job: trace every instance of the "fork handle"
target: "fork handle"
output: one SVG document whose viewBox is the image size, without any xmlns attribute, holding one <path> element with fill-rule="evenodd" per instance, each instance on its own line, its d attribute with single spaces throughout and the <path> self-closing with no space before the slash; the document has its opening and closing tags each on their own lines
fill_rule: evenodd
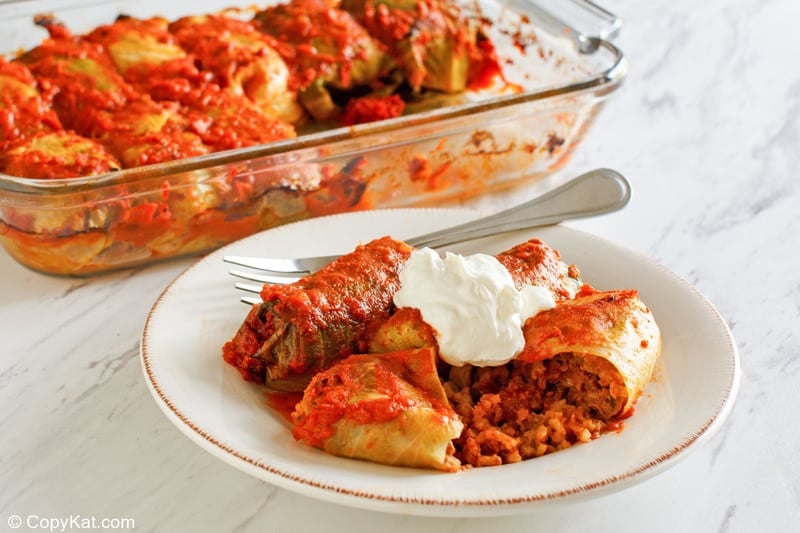
<svg viewBox="0 0 800 533">
<path fill-rule="evenodd" d="M 445 246 L 509 231 L 554 224 L 564 221 L 608 213 L 621 209 L 629 202 L 631 195 L 631 186 L 624 176 L 614 170 L 601 168 L 589 171 L 550 191 L 525 203 L 483 218 L 406 240 L 415 247 L 438 247 Z"/>
</svg>

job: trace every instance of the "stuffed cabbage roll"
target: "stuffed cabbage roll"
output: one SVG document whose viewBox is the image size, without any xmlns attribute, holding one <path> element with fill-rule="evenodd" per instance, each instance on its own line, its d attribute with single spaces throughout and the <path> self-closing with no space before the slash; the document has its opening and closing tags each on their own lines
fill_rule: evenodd
<svg viewBox="0 0 800 533">
<path fill-rule="evenodd" d="M 214 83 L 210 74 L 198 69 L 195 57 L 183 50 L 168 31 L 169 22 L 162 18 L 139 19 L 121 15 L 113 24 L 99 26 L 83 38 L 102 46 L 107 52 L 116 68 L 121 72 L 126 81 L 138 90 L 166 106 L 177 104 L 176 113 L 181 116 L 194 134 L 215 151 L 237 148 L 293 137 L 295 133 L 291 125 L 265 113 L 244 96 L 225 89 Z"/>
<path fill-rule="evenodd" d="M 38 89 L 36 80 L 28 69 L 22 64 L 18 62 L 9 62 L 0 55 L 0 150 L 36 135 L 58 131 L 62 129 L 60 121 L 48 102 L 43 99 Z"/>
<path fill-rule="evenodd" d="M 501 367 L 452 367 L 445 373 L 444 388 L 455 410 L 462 418 L 466 428 L 455 442 L 456 455 L 465 465 L 490 466 L 511 463 L 540 456 L 593 440 L 603 433 L 620 429 L 625 419 L 632 414 L 636 403 L 650 379 L 660 351 L 660 333 L 652 315 L 632 290 L 598 292 L 586 287 L 573 299 L 562 300 L 554 308 L 529 319 L 524 327 L 527 346 L 511 362 Z"/>
<path fill-rule="evenodd" d="M 339 258 L 319 271 L 288 285 L 265 285 L 261 295 L 263 302 L 254 306 L 235 335 L 223 348 L 223 359 L 239 370 L 245 379 L 270 385 L 274 389 L 286 391 L 300 391 L 306 386 L 313 375 L 350 354 L 365 351 L 369 330 L 388 317 L 392 307 L 392 296 L 399 286 L 398 271 L 411 253 L 411 247 L 388 236 L 359 246 L 356 250 Z"/>
<path fill-rule="evenodd" d="M 20 60 L 30 69 L 41 85 L 53 91 L 53 106 L 64 127 L 102 143 L 127 168 L 205 154 L 209 151 L 198 136 L 191 132 L 185 119 L 155 102 L 147 95 L 140 94 L 118 74 L 100 46 L 75 37 L 64 27 L 48 18 L 39 21 L 50 33 L 51 37 L 35 48 L 21 56 Z"/>
<path fill-rule="evenodd" d="M 127 81 L 145 92 L 149 92 L 153 86 L 167 79 L 186 79 L 192 82 L 202 82 L 202 75 L 195 66 L 193 60 L 169 35 L 167 31 L 169 22 L 165 19 L 158 17 L 143 19 L 120 15 L 113 24 L 100 25 L 83 37 L 87 41 L 101 45 L 118 71 Z"/>
<path fill-rule="evenodd" d="M 527 321 L 524 327 L 526 345 L 517 358 L 524 362 L 542 361 L 560 354 L 572 354 L 587 364 L 606 368 L 599 375 L 600 382 L 609 386 L 604 396 L 587 400 L 589 406 L 605 418 L 629 416 L 649 381 L 660 350 L 660 332 L 650 310 L 643 304 L 635 290 L 597 291 L 585 289 L 576 298 L 561 302 L 553 309 L 540 313 Z"/>
<path fill-rule="evenodd" d="M 289 87 L 289 70 L 285 62 L 272 46 L 272 40 L 257 30 L 252 22 L 221 15 L 187 16 L 171 23 L 168 28 L 180 46 L 194 57 L 201 70 L 213 73 L 215 82 L 237 94 L 244 95 L 269 116 L 273 116 L 293 124 L 302 120 L 305 114 L 297 101 L 296 91 Z"/>
<path fill-rule="evenodd" d="M 349 90 L 376 82 L 381 76 L 387 73 L 392 65 L 391 59 L 380 44 L 347 12 L 333 7 L 323 0 L 293 0 L 288 3 L 269 7 L 257 13 L 253 21 L 260 30 L 276 40 L 276 49 L 286 61 L 292 74 L 293 86 L 298 89 L 300 102 L 313 118 L 327 121 L 342 111 L 333 94 L 340 90 Z"/>
<path fill-rule="evenodd" d="M 185 118 L 171 110 L 161 106 L 151 100 L 145 98 L 130 103 L 112 114 L 100 114 L 95 123 L 96 138 L 118 157 L 125 168 L 129 168 L 186 158 L 209 153 L 210 149 L 199 136 L 191 131 Z"/>
<path fill-rule="evenodd" d="M 16 145 L 12 149 L 0 154 L 0 171 L 10 175 L 37 179 L 66 178 L 104 174 L 121 168 L 119 161 L 101 145 L 91 140 L 70 132 L 62 131 L 38 135 Z"/>
<path fill-rule="evenodd" d="M 71 34 L 64 26 L 52 19 L 44 17 L 37 19 L 37 23 L 47 30 L 50 36 L 18 59 L 28 67 L 44 90 L 52 93 L 53 106 L 63 126 L 86 136 L 91 136 L 97 113 L 109 113 L 141 97 L 116 71 L 105 55 L 101 47 L 82 41 Z"/>
<path fill-rule="evenodd" d="M 292 416 L 295 438 L 334 455 L 365 460 L 390 465 L 432 468 L 447 471 L 459 470 L 460 462 L 453 457 L 454 448 L 451 441 L 462 433 L 463 426 L 449 404 L 436 370 L 436 355 L 433 347 L 378 355 L 354 355 L 317 374 L 306 389 Z"/>
<path fill-rule="evenodd" d="M 36 80 L 28 68 L 18 61 L 9 62 L 0 56 L 0 172 L 15 176 L 43 179 L 76 177 L 101 174 L 121 168 L 119 161 L 102 146 L 91 140 L 63 130 L 60 120 L 52 108 L 49 101 L 41 95 Z"/>
</svg>

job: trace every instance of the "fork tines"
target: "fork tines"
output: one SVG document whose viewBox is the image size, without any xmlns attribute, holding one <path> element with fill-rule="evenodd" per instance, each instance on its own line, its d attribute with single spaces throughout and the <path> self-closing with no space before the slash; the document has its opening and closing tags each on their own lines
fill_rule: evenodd
<svg viewBox="0 0 800 533">
<path fill-rule="evenodd" d="M 307 274 L 318 270 L 338 257 L 339 256 L 327 256 L 289 259 L 285 258 L 261 258 L 238 256 L 224 256 L 223 261 L 233 264 L 275 274 Z"/>
<path fill-rule="evenodd" d="M 230 269 L 230 275 L 245 280 L 258 282 L 264 284 L 268 283 L 271 284 L 287 284 L 292 283 L 298 280 L 300 276 L 288 275 L 273 275 L 234 269 Z"/>
</svg>

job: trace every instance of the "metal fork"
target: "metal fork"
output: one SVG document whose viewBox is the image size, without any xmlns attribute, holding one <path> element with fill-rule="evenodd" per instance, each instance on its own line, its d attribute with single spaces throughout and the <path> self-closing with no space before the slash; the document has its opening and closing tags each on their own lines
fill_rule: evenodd
<svg viewBox="0 0 800 533">
<path fill-rule="evenodd" d="M 596 169 L 583 174 L 548 192 L 527 202 L 503 211 L 462 224 L 406 240 L 413 247 L 441 247 L 510 231 L 554 224 L 567 220 L 589 217 L 612 212 L 622 208 L 630 201 L 631 189 L 629 182 L 618 172 L 608 169 Z M 260 283 L 281 284 L 294 282 L 302 276 L 314 272 L 336 259 L 338 255 L 298 258 L 260 258 L 236 256 L 223 256 L 225 262 L 254 269 L 263 273 L 232 269 L 229 273 L 235 277 Z M 262 286 L 237 282 L 236 288 L 253 293 L 260 293 Z M 259 303 L 260 299 L 246 296 L 241 299 L 247 304 Z"/>
</svg>

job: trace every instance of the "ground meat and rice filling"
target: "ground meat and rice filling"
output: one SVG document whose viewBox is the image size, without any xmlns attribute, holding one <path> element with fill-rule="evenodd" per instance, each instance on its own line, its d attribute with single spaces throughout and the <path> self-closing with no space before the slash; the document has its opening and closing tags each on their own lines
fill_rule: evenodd
<svg viewBox="0 0 800 533">
<path fill-rule="evenodd" d="M 613 418 L 626 402 L 627 392 L 620 375 L 608 361 L 597 357 L 574 354 L 562 354 L 546 360 L 533 363 L 515 361 L 499 367 L 451 367 L 442 383 L 453 408 L 462 418 L 465 428 L 460 437 L 454 441 L 455 455 L 465 466 L 491 466 L 517 462 L 567 448 L 576 443 L 590 441 L 604 432 L 619 429 L 622 425 Z"/>
</svg>

